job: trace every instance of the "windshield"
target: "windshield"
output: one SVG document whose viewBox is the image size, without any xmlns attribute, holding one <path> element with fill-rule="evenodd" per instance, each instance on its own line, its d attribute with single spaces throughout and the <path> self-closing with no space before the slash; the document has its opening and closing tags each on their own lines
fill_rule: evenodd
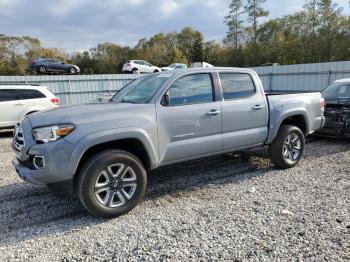
<svg viewBox="0 0 350 262">
<path fill-rule="evenodd" d="M 152 98 L 157 91 L 168 78 L 171 75 L 167 74 L 158 74 L 154 75 L 144 76 L 137 79 L 128 84 L 115 95 L 110 101 L 117 103 L 127 103 L 142 104 L 149 103 Z"/>
<path fill-rule="evenodd" d="M 330 99 L 331 98 L 350 98 L 350 83 L 335 83 L 331 85 L 322 92 L 323 97 L 326 98 Z"/>
<path fill-rule="evenodd" d="M 171 68 L 174 68 L 178 65 L 176 64 L 172 64 L 167 67 Z"/>
</svg>

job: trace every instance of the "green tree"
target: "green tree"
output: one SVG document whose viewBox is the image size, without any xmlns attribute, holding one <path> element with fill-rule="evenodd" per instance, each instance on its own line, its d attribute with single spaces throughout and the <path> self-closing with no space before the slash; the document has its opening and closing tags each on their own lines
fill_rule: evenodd
<svg viewBox="0 0 350 262">
<path fill-rule="evenodd" d="M 92 48 L 90 51 L 92 59 L 96 61 L 96 65 L 93 73 L 105 73 L 103 74 L 109 73 L 113 74 L 114 73 L 121 73 L 122 67 L 125 62 L 129 57 L 130 49 L 129 47 L 124 47 L 111 43 L 99 43 L 96 48 Z"/>
<path fill-rule="evenodd" d="M 181 53 L 185 54 L 190 63 L 202 61 L 203 57 L 204 39 L 203 35 L 201 32 L 193 30 L 191 27 L 186 27 L 179 33 L 177 37 L 178 41 L 178 48 L 183 52 Z"/>
<path fill-rule="evenodd" d="M 339 19 L 342 9 L 337 7 L 339 6 L 331 0 L 320 0 L 318 3 L 318 10 L 320 25 L 319 31 L 321 43 L 321 51 L 322 61 L 331 61 L 332 52 L 334 44 L 334 39 L 338 33 L 337 31 L 339 27 Z"/>
<path fill-rule="evenodd" d="M 235 50 L 235 52 L 237 52 L 239 48 L 240 40 L 243 30 L 243 19 L 242 21 L 241 16 L 244 12 L 242 9 L 243 5 L 241 0 L 232 0 L 232 1 L 229 7 L 229 13 L 225 18 L 225 22 L 228 27 L 227 38 L 226 36 L 227 42 L 228 43 L 233 43 L 233 47 Z"/>
<path fill-rule="evenodd" d="M 248 22 L 252 25 L 248 28 L 251 34 L 254 45 L 256 45 L 257 42 L 258 32 L 259 21 L 258 20 L 259 18 L 268 16 L 269 12 L 265 10 L 262 6 L 262 4 L 266 2 L 266 0 L 247 0 L 247 4 L 243 7 L 248 16 Z"/>
</svg>

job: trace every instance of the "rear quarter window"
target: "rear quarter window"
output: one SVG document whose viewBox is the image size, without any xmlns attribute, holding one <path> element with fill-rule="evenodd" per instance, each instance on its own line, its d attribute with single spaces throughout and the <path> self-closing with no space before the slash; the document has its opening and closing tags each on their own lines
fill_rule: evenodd
<svg viewBox="0 0 350 262">
<path fill-rule="evenodd" d="M 227 100 L 249 97 L 254 95 L 256 91 L 255 86 L 252 79 L 250 75 L 245 73 L 220 73 L 220 77 L 223 94 L 224 99 Z"/>
<path fill-rule="evenodd" d="M 23 90 L 19 90 L 20 94 L 20 98 L 24 100 L 29 99 L 34 99 L 45 98 L 46 96 L 41 92 L 37 90 L 33 89 L 21 89 Z"/>
<path fill-rule="evenodd" d="M 14 89 L 0 89 L 0 102 L 4 102 L 11 101 L 20 100 L 20 98 L 18 90 Z"/>
</svg>

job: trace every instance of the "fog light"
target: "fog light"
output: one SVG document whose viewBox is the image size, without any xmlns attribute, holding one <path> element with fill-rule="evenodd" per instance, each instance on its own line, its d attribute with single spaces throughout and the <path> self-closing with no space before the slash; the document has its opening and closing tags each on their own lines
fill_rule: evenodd
<svg viewBox="0 0 350 262">
<path fill-rule="evenodd" d="M 35 156 L 33 159 L 33 164 L 35 168 L 40 169 L 45 167 L 45 160 L 43 156 Z"/>
</svg>

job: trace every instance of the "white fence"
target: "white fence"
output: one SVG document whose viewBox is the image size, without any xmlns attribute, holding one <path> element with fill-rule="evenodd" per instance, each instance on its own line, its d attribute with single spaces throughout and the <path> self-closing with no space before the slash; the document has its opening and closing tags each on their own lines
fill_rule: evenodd
<svg viewBox="0 0 350 262">
<path fill-rule="evenodd" d="M 138 77 L 138 75 L 130 74 L 107 74 L 105 75 L 73 75 L 19 76 L 0 76 L 0 84 L 35 84 L 47 86 L 51 91 L 59 97 L 62 105 L 76 104 L 98 102 L 100 98 L 106 97 L 113 94 L 130 81 Z M 350 78 L 350 61 L 338 62 L 311 64 L 262 67 L 252 68 L 257 72 L 261 78 L 266 91 L 320 91 L 327 87 L 332 82 L 337 79 L 346 78 Z"/>
<path fill-rule="evenodd" d="M 326 88 L 329 84 L 338 79 L 346 78 L 350 78 L 350 61 L 345 61 L 343 62 L 333 62 L 327 63 L 305 64 L 278 66 L 260 67 L 252 68 L 257 72 L 262 80 L 265 90 L 270 91 L 320 91 Z"/>
</svg>

